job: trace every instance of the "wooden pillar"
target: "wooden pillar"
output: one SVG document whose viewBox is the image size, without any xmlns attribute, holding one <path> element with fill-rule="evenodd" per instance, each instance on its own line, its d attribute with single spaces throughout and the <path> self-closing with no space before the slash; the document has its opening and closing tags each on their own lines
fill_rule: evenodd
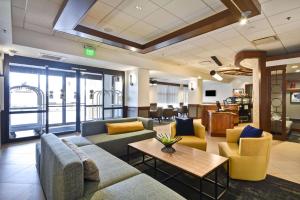
<svg viewBox="0 0 300 200">
<path fill-rule="evenodd" d="M 257 106 L 252 109 L 259 112 L 254 112 L 254 115 L 258 115 L 258 119 L 254 119 L 254 125 L 257 126 L 265 131 L 270 131 L 271 123 L 271 111 L 270 90 L 271 90 L 269 82 L 270 80 L 270 75 L 266 67 L 266 51 L 242 51 L 237 53 L 235 57 L 235 65 L 242 68 L 241 62 L 249 59 L 257 61 L 253 69 L 253 84 L 254 88 L 253 89 L 254 97 L 255 104 L 254 102 L 253 106 Z M 255 118 L 256 116 L 252 116 Z"/>
</svg>

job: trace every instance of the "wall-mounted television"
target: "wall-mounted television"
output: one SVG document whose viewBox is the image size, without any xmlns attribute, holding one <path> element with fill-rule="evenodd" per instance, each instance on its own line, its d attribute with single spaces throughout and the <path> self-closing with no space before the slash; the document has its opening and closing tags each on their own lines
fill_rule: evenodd
<svg viewBox="0 0 300 200">
<path fill-rule="evenodd" d="M 211 96 L 209 97 L 216 96 L 216 90 L 206 90 L 205 92 L 205 96 Z"/>
</svg>

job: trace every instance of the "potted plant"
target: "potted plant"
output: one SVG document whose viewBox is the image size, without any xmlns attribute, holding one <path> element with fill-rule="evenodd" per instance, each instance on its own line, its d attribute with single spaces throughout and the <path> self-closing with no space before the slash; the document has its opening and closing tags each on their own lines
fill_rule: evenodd
<svg viewBox="0 0 300 200">
<path fill-rule="evenodd" d="M 172 138 L 170 132 L 169 134 L 167 133 L 158 133 L 156 139 L 160 142 L 165 146 L 161 149 L 162 152 L 169 153 L 174 153 L 176 150 L 171 146 L 176 143 L 182 139 L 181 137 L 176 137 Z"/>
</svg>

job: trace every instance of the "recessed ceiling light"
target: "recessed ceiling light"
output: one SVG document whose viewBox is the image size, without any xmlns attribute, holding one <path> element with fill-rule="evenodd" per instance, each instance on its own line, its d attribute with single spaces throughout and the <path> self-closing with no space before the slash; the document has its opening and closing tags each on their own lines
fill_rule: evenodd
<svg viewBox="0 0 300 200">
<path fill-rule="evenodd" d="M 239 24 L 242 25 L 242 26 L 247 24 L 248 22 L 248 18 L 251 14 L 251 11 L 246 11 L 241 13 L 241 17 L 239 21 Z"/>
<path fill-rule="evenodd" d="M 200 76 L 198 76 L 198 79 L 202 79 L 202 77 Z"/>
<path fill-rule="evenodd" d="M 295 72 L 299 73 L 300 71 L 300 70 L 296 70 Z"/>
<path fill-rule="evenodd" d="M 296 65 L 291 66 L 292 69 L 295 69 L 299 67 Z"/>
</svg>

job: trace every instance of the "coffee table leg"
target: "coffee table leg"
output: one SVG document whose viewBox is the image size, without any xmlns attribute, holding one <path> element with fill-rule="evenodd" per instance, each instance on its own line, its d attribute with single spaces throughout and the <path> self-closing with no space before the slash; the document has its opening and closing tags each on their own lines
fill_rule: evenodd
<svg viewBox="0 0 300 200">
<path fill-rule="evenodd" d="M 229 163 L 229 159 L 227 162 L 227 186 L 226 184 L 228 190 L 229 188 L 229 182 L 230 178 L 229 175 L 229 169 L 230 171 L 229 166 L 230 168 Z"/>
<path fill-rule="evenodd" d="M 214 179 L 215 183 L 215 199 L 218 199 L 218 167 L 215 171 L 215 181 Z"/>
<path fill-rule="evenodd" d="M 202 178 L 200 178 L 200 200 L 202 199 Z"/>
<path fill-rule="evenodd" d="M 127 160 L 128 164 L 130 160 L 130 148 L 131 147 L 127 146 Z"/>
</svg>

